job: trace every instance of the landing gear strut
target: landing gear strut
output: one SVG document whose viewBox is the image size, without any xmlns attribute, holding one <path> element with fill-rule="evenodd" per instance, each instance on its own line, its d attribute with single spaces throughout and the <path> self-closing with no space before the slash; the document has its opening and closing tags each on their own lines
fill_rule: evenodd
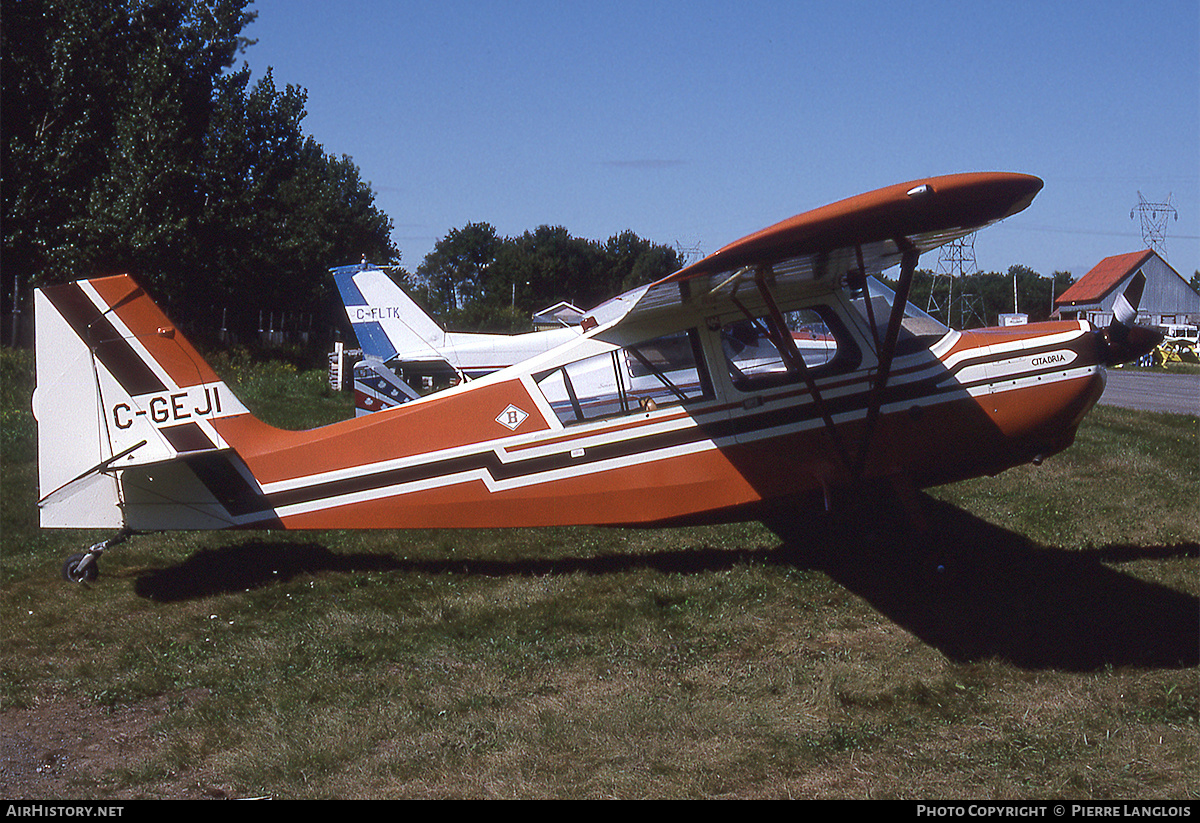
<svg viewBox="0 0 1200 823">
<path fill-rule="evenodd" d="M 130 529 L 122 528 L 116 535 L 109 539 L 92 545 L 85 553 L 74 554 L 67 558 L 62 568 L 63 578 L 68 581 L 78 583 L 88 583 L 97 579 L 99 573 L 98 564 L 99 557 L 106 549 L 123 542 L 133 533 Z"/>
</svg>

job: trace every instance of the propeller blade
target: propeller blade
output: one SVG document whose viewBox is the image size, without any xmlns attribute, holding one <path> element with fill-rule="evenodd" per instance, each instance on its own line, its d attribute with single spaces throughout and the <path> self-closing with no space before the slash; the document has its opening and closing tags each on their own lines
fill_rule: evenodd
<svg viewBox="0 0 1200 823">
<path fill-rule="evenodd" d="M 1133 361 L 1150 352 L 1162 341 L 1163 335 L 1155 329 L 1136 324 L 1137 312 L 1145 285 L 1145 275 L 1139 271 L 1113 305 L 1113 319 L 1103 333 L 1106 344 L 1106 364 L 1110 366 Z"/>
<path fill-rule="evenodd" d="M 1138 272 L 1122 294 L 1118 296 L 1113 308 L 1113 317 L 1109 327 L 1113 332 L 1118 328 L 1129 329 L 1136 323 L 1137 311 L 1145 285 L 1145 277 L 1143 273 Z"/>
</svg>

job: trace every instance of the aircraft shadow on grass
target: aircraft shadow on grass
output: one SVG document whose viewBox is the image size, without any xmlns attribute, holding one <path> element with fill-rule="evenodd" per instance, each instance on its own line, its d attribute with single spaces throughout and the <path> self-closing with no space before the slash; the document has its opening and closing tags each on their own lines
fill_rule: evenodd
<svg viewBox="0 0 1200 823">
<path fill-rule="evenodd" d="M 571 573 L 612 574 L 648 568 L 670 573 L 691 574 L 724 570 L 746 562 L 786 565 L 823 572 L 888 618 L 957 663 L 999 658 L 1023 668 L 1089 671 L 1105 667 L 1182 668 L 1200 664 L 1200 598 L 1123 573 L 1110 563 L 1200 556 L 1198 543 L 1156 546 L 1111 545 L 1077 552 L 1042 546 L 1014 532 L 922 495 L 928 530 L 924 535 L 878 526 L 866 531 L 851 525 L 766 522 L 782 543 L 768 551 L 707 548 L 674 550 L 651 554 L 533 560 L 402 560 L 384 553 L 338 554 L 315 542 L 251 542 L 201 551 L 176 566 L 146 571 L 134 581 L 137 595 L 166 603 L 262 587 L 307 574 L 383 571 L 424 574 L 465 573 L 488 576 L 528 576 Z"/>
</svg>

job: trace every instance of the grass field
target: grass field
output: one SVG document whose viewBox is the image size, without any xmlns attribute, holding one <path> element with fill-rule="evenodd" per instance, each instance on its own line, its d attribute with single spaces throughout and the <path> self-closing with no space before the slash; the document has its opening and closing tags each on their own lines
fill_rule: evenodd
<svg viewBox="0 0 1200 823">
<path fill-rule="evenodd" d="M 108 534 L 39 530 L 28 356 L 4 350 L 0 496 L 0 733 L 0 793 L 9 798 L 645 798 L 1196 799 L 1200 794 L 1200 517 L 1200 453 L 1197 418 L 1096 408 L 1071 449 L 1041 465 L 934 490 L 923 497 L 933 535 L 920 541 L 876 518 L 868 500 L 842 525 L 801 522 L 660 530 L 524 529 L 497 531 L 194 533 L 137 536 L 105 556 L 97 583 L 75 586 L 58 578 L 64 556 Z M 218 364 L 250 407 L 279 426 L 307 426 L 350 415 L 348 400 L 325 389 L 324 374 L 227 359 Z"/>
</svg>

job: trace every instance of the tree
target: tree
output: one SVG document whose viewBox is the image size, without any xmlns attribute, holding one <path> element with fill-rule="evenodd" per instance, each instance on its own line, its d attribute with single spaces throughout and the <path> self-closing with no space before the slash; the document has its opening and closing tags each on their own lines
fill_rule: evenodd
<svg viewBox="0 0 1200 823">
<path fill-rule="evenodd" d="M 374 207 L 372 191 L 360 179 L 358 169 L 348 157 L 333 157 L 302 131 L 306 93 L 292 85 L 278 91 L 271 71 L 251 86 L 248 68 L 221 77 L 215 86 L 213 114 L 205 145 L 203 187 L 205 203 L 197 232 L 209 253 L 195 263 L 198 275 L 188 280 L 189 302 L 205 294 L 204 304 L 222 308 L 236 307 L 243 327 L 266 312 L 340 313 L 327 269 L 333 265 L 350 264 L 365 257 L 379 264 L 390 264 L 400 257 L 390 238 L 391 222 Z"/>
<path fill-rule="evenodd" d="M 935 293 L 934 303 L 940 303 L 942 311 L 935 311 L 941 321 L 958 329 L 998 324 L 1000 315 L 1016 311 L 1027 315 L 1031 323 L 1048 320 L 1053 311 L 1053 299 L 1065 291 L 1072 281 L 1070 273 L 1059 271 L 1047 279 L 1025 265 L 1013 264 L 1006 273 L 991 272 L 954 276 L 953 291 L 946 305 L 949 278 L 937 275 L 929 269 L 919 269 L 914 273 L 909 302 L 923 309 L 930 305 L 930 294 Z M 894 289 L 896 282 L 885 278 L 885 282 Z"/>
<path fill-rule="evenodd" d="M 597 242 L 572 236 L 563 226 L 542 225 L 509 241 L 511 252 L 506 261 L 515 268 L 510 281 L 527 284 L 525 307 L 532 311 L 558 301 L 565 300 L 586 308 L 610 296 L 607 285 L 601 275 L 601 249 Z"/>
<path fill-rule="evenodd" d="M 302 131 L 306 93 L 290 85 L 279 91 L 270 72 L 252 86 L 248 68 L 228 73 L 237 53 L 250 44 L 240 33 L 253 16 L 246 0 L 116 0 L 110 3 L 80 3 L 75 0 L 4 0 L 4 270 L 35 286 L 119 270 L 131 273 L 168 308 L 185 303 L 187 320 L 199 330 L 215 328 L 221 312 L 247 331 L 261 314 L 287 311 L 340 317 L 341 311 L 326 269 L 367 257 L 382 264 L 398 261 L 388 218 L 374 207 L 373 195 L 349 157 L 331 155 Z"/>
<path fill-rule="evenodd" d="M 53 0 L 3 0 L 4 254 L 6 271 L 16 271 L 33 283 L 54 282 L 117 267 L 157 276 L 166 261 L 186 254 L 191 241 L 187 233 L 202 202 L 196 184 L 212 81 L 247 43 L 239 32 L 254 16 L 243 11 L 249 0 L 124 0 L 106 4 Z"/>
<path fill-rule="evenodd" d="M 516 237 L 500 238 L 489 223 L 472 223 L 448 233 L 418 267 L 413 297 L 422 299 L 446 325 L 460 329 L 511 332 L 528 331 L 531 313 L 564 300 L 587 309 L 635 286 L 655 281 L 679 268 L 679 257 L 674 249 L 642 239 L 629 229 L 602 242 L 575 237 L 562 226 L 541 225 Z"/>
<path fill-rule="evenodd" d="M 615 292 L 624 291 L 653 282 L 672 273 L 681 267 L 681 261 L 678 253 L 674 248 L 653 243 L 636 235 L 631 229 L 610 237 L 605 246 L 607 275 L 607 287 Z"/>
<path fill-rule="evenodd" d="M 499 242 L 494 227 L 487 223 L 469 223 L 461 229 L 454 229 L 438 242 L 417 270 L 417 274 L 424 282 L 430 298 L 437 301 L 441 311 L 450 314 L 457 312 L 465 302 L 477 299 L 484 284 L 484 274 L 494 260 Z"/>
</svg>

